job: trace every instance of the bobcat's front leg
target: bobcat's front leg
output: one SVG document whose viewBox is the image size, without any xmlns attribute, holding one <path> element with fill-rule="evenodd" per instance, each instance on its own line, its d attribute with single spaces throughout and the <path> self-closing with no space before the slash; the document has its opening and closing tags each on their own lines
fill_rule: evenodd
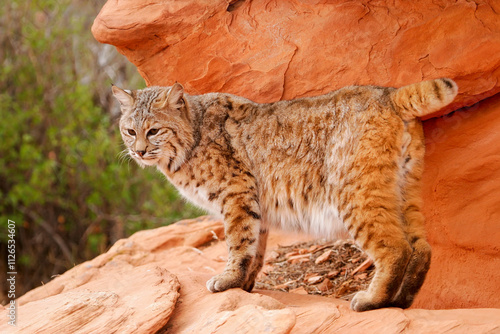
<svg viewBox="0 0 500 334">
<path fill-rule="evenodd" d="M 256 188 L 254 178 L 247 173 L 243 174 L 240 174 L 229 181 L 228 186 L 220 195 L 220 203 L 224 217 L 225 236 L 229 254 L 228 260 L 224 272 L 211 278 L 207 283 L 208 290 L 212 292 L 217 292 L 224 291 L 231 288 L 241 288 L 246 287 L 249 273 L 256 256 L 259 239 L 260 221 L 261 217 Z"/>
</svg>

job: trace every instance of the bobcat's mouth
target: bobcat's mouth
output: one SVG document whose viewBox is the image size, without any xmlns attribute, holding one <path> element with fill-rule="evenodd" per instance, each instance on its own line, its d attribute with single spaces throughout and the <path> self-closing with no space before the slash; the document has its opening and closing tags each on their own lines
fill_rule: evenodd
<svg viewBox="0 0 500 334">
<path fill-rule="evenodd" d="M 145 166 L 153 166 L 157 164 L 158 160 L 159 159 L 147 158 L 136 158 L 136 160 L 140 165 L 144 167 Z"/>
<path fill-rule="evenodd" d="M 142 166 L 150 166 L 155 165 L 158 161 L 159 160 L 158 157 L 154 156 L 149 155 L 151 154 L 146 153 L 145 155 L 141 156 L 138 154 L 132 151 L 130 154 L 136 161 L 136 162 Z"/>
</svg>

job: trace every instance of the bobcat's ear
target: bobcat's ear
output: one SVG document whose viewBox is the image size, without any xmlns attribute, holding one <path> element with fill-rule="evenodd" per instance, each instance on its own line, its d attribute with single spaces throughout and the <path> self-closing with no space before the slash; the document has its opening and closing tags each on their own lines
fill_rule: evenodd
<svg viewBox="0 0 500 334">
<path fill-rule="evenodd" d="M 183 105 L 184 101 L 183 99 L 184 89 L 182 85 L 176 82 L 171 88 L 169 93 L 168 94 L 167 98 L 166 103 L 170 109 L 174 109 L 178 110 Z"/>
<path fill-rule="evenodd" d="M 115 97 L 120 103 L 122 107 L 122 109 L 128 109 L 132 107 L 134 102 L 134 98 L 128 93 L 124 90 L 114 85 L 112 85 L 112 90 L 113 94 Z"/>
</svg>

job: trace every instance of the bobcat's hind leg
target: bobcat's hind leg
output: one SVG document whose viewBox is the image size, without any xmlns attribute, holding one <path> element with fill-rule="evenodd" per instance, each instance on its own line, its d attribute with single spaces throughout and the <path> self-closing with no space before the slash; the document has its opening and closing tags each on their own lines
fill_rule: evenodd
<svg viewBox="0 0 500 334">
<path fill-rule="evenodd" d="M 358 150 L 352 163 L 347 169 L 347 173 L 340 186 L 339 209 L 342 219 L 349 232 L 356 241 L 373 260 L 375 265 L 375 275 L 367 290 L 358 292 L 351 302 L 351 308 L 356 311 L 364 311 L 389 306 L 400 287 L 409 261 L 412 253 L 412 249 L 403 230 L 401 212 L 401 202 L 398 184 L 399 161 L 401 154 L 401 141 L 403 133 L 403 122 L 388 116 L 384 119 L 374 119 L 372 123 L 378 126 L 366 130 L 358 145 Z"/>
<path fill-rule="evenodd" d="M 411 135 L 411 141 L 403 157 L 404 161 L 402 168 L 402 177 L 400 181 L 401 188 L 403 221 L 403 227 L 412 248 L 412 254 L 402 282 L 401 287 L 391 303 L 391 306 L 403 308 L 407 308 L 411 306 L 416 295 L 420 289 L 425 279 L 428 270 L 430 266 L 431 256 L 431 248 L 425 238 L 424 221 L 424 217 L 421 210 L 420 180 L 422 175 L 424 154 L 424 141 L 421 124 L 419 121 L 414 121 L 408 124 L 408 131 Z"/>
<path fill-rule="evenodd" d="M 412 253 L 412 249 L 403 232 L 397 215 L 389 209 L 390 203 L 383 201 L 379 202 L 380 198 L 375 200 L 380 204 L 370 205 L 360 205 L 357 213 L 353 212 L 351 224 L 356 227 L 350 228 L 356 240 L 370 257 L 374 260 L 375 268 L 375 275 L 366 291 L 361 291 L 356 294 L 351 302 L 351 308 L 356 311 L 364 311 L 389 306 L 394 297 L 400 288 L 408 264 Z"/>
</svg>

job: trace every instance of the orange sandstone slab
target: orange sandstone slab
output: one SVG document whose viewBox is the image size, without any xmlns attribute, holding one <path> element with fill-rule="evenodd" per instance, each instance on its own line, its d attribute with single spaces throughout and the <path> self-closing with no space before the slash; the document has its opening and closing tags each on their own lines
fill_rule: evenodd
<svg viewBox="0 0 500 334">
<path fill-rule="evenodd" d="M 450 77 L 458 83 L 460 92 L 455 104 L 440 113 L 448 112 L 476 102 L 500 91 L 500 5 L 494 1 L 473 2 L 461 0 L 455 2 L 423 0 L 390 2 L 382 1 L 361 2 L 344 0 L 327 3 L 316 1 L 224 1 L 220 0 L 152 1 L 112 0 L 103 7 L 92 28 L 94 36 L 101 42 L 114 45 L 137 66 L 148 85 L 170 85 L 177 81 L 183 84 L 191 94 L 219 91 L 237 94 L 259 102 L 267 102 L 321 94 L 347 85 L 364 84 L 399 86 L 435 77 Z"/>
<path fill-rule="evenodd" d="M 425 160 L 424 186 L 423 193 L 427 235 L 433 249 L 431 267 L 421 292 L 415 301 L 415 307 L 428 308 L 483 307 L 500 307 L 500 271 L 500 179 L 500 93 L 467 109 L 459 110 L 452 114 L 424 122 L 427 153 Z"/>
<path fill-rule="evenodd" d="M 403 310 L 395 308 L 389 308 L 360 313 L 349 310 L 349 303 L 338 299 L 293 293 L 259 290 L 249 293 L 237 288 L 214 294 L 207 291 L 205 283 L 215 271 L 223 270 L 224 263 L 217 261 L 218 257 L 227 253 L 222 237 L 200 244 L 202 235 L 209 236 L 222 228 L 222 221 L 206 218 L 196 220 L 185 221 L 165 227 L 139 232 L 126 239 L 119 240 L 109 251 L 94 259 L 78 265 L 55 279 L 19 298 L 17 328 L 10 327 L 6 321 L 0 324 L 0 332 L 29 334 L 34 333 L 109 333 L 113 332 L 146 334 L 159 332 L 178 333 L 334 333 L 443 333 L 449 331 L 456 333 L 494 333 L 500 330 L 500 309 L 429 310 L 417 309 Z M 270 247 L 275 247 L 277 243 L 289 243 L 303 238 L 272 231 Z M 7 309 L 0 305 L 0 316 L 7 319 Z M 199 238 L 191 238 L 192 234 L 197 234 Z"/>
<path fill-rule="evenodd" d="M 497 94 L 500 90 L 500 1 L 446 1 L 424 0 L 388 2 L 383 0 L 366 2 L 341 0 L 333 2 L 309 1 L 147 0 L 109 0 L 102 9 L 92 28 L 94 36 L 101 42 L 115 45 L 138 69 L 148 85 L 170 85 L 176 81 L 181 82 L 191 94 L 219 91 L 233 93 L 261 102 L 316 95 L 353 84 L 400 86 L 417 81 L 446 76 L 455 80 L 461 89 L 455 103 L 435 116 L 468 106 L 446 117 L 430 119 L 424 123 L 427 142 L 426 168 L 423 189 L 428 234 L 433 250 L 431 270 L 414 306 L 421 308 L 500 307 L 500 278 L 497 270 L 500 265 L 500 179 L 500 98 Z M 176 254 L 188 268 L 195 266 L 197 254 L 188 247 L 181 248 L 182 231 L 166 242 L 165 247 L 176 245 Z M 201 243 L 212 235 L 201 231 L 192 235 L 194 244 Z M 217 271 L 223 267 L 223 259 L 205 266 Z M 222 247 L 217 256 L 224 257 Z"/>
</svg>

